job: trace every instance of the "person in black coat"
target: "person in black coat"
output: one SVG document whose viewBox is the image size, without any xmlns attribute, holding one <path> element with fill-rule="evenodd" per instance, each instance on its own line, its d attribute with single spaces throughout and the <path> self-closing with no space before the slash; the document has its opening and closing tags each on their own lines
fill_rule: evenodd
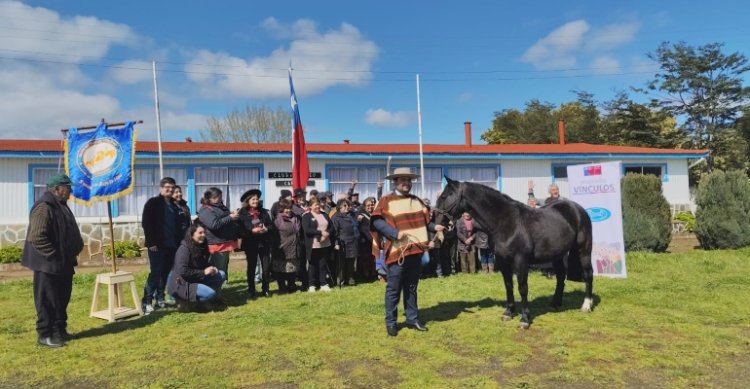
<svg viewBox="0 0 750 389">
<path fill-rule="evenodd" d="M 342 199 L 337 202 L 337 211 L 331 219 L 334 227 L 336 237 L 334 249 L 337 251 L 336 255 L 339 261 L 338 282 L 340 286 L 346 283 L 349 285 L 354 285 L 354 264 L 359 252 L 359 239 L 360 233 L 359 226 L 356 220 L 349 211 L 351 204 L 347 199 Z"/>
<path fill-rule="evenodd" d="M 256 298 L 255 273 L 259 258 L 261 265 L 262 296 L 270 297 L 269 285 L 271 276 L 271 253 L 273 248 L 278 246 L 278 233 L 268 211 L 262 207 L 260 203 L 262 192 L 257 189 L 252 189 L 245 192 L 241 197 L 242 207 L 239 212 L 240 218 L 244 231 L 242 238 L 241 248 L 245 252 L 247 263 L 247 269 L 248 297 L 252 299 Z"/>
<path fill-rule="evenodd" d="M 369 197 L 364 200 L 357 217 L 359 229 L 359 251 L 356 266 L 359 276 L 366 280 L 370 280 L 375 279 L 376 275 L 375 264 L 375 258 L 372 252 L 372 238 L 370 222 L 371 214 L 375 207 L 376 199 L 373 197 Z"/>
<path fill-rule="evenodd" d="M 165 177 L 160 180 L 159 195 L 150 198 L 144 205 L 142 216 L 142 226 L 145 238 L 145 245 L 148 249 L 150 271 L 144 287 L 144 295 L 142 301 L 142 308 L 145 315 L 150 313 L 154 310 L 153 301 L 155 297 L 157 307 L 165 308 L 165 291 L 169 273 L 173 266 L 175 252 L 189 224 L 188 220 L 185 216 L 183 209 L 179 207 L 172 197 L 176 184 L 174 179 L 170 177 Z"/>
<path fill-rule="evenodd" d="M 176 252 L 172 279 L 168 288 L 169 294 L 178 301 L 178 309 L 182 311 L 186 310 L 188 302 L 207 302 L 219 298 L 218 292 L 226 278 L 226 274 L 214 266 L 209 265 L 208 258 L 208 251 L 205 238 L 205 228 L 199 223 L 193 223 L 186 233 L 185 238 Z"/>
<path fill-rule="evenodd" d="M 67 331 L 67 309 L 72 291 L 74 268 L 77 264 L 77 256 L 83 248 L 84 244 L 74 216 L 66 204 L 70 196 L 72 184 L 68 176 L 60 174 L 51 177 L 47 183 L 48 190 L 35 202 L 31 209 L 29 223 L 21 263 L 33 271 L 33 294 L 37 315 L 36 328 L 38 335 L 38 344 L 48 347 L 61 347 L 72 337 Z"/>
<path fill-rule="evenodd" d="M 317 286 L 322 291 L 331 291 L 326 278 L 330 277 L 326 261 L 328 257 L 332 246 L 331 241 L 335 239 L 335 233 L 332 222 L 326 213 L 321 212 L 321 206 L 320 201 L 316 198 L 310 198 L 310 211 L 302 215 L 301 222 L 305 237 L 305 253 L 308 264 L 308 271 L 309 285 L 308 292 L 315 292 Z"/>
</svg>

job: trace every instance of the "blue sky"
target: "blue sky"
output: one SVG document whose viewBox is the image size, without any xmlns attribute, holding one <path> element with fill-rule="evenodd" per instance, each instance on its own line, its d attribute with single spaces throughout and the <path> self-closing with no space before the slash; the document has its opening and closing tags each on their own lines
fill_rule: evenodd
<svg viewBox="0 0 750 389">
<path fill-rule="evenodd" d="M 163 140 L 182 141 L 187 135 L 199 140 L 198 131 L 206 126 L 206 119 L 249 105 L 290 106 L 286 68 L 290 60 L 295 68 L 294 79 L 306 140 L 315 143 L 338 143 L 347 138 L 354 143 L 417 143 L 416 74 L 420 74 L 424 143 L 463 143 L 463 121 L 473 121 L 473 142 L 480 143 L 479 135 L 491 126 L 494 111 L 521 107 L 532 98 L 557 104 L 575 99 L 574 90 L 589 91 L 600 101 L 610 99 L 616 91 L 642 85 L 653 76 L 656 66 L 645 56 L 663 41 L 683 41 L 695 45 L 724 41 L 725 51 L 746 53 L 750 29 L 745 19 L 750 7 L 743 1 L 706 2 L 689 6 L 683 1 L 646 1 L 612 2 L 595 1 L 535 2 L 473 1 L 386 1 L 258 2 L 236 1 L 4 1 L 0 0 L 0 138 L 60 139 L 60 128 L 93 124 L 102 118 L 112 121 L 140 119 L 139 139 L 156 140 L 151 61 L 157 59 Z"/>
</svg>

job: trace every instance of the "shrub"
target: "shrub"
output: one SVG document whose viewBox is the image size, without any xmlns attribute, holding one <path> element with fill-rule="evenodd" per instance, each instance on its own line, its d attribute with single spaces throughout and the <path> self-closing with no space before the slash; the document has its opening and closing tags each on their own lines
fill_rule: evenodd
<svg viewBox="0 0 750 389">
<path fill-rule="evenodd" d="M 22 255 L 22 248 L 15 246 L 7 246 L 0 248 L 0 263 L 16 263 L 21 261 Z"/>
<path fill-rule="evenodd" d="M 141 256 L 140 247 L 136 241 L 130 240 L 132 241 L 115 241 L 115 253 L 117 258 L 133 258 Z M 107 244 L 104 248 L 105 259 L 109 260 L 111 257 L 111 244 Z"/>
<path fill-rule="evenodd" d="M 697 208 L 696 215 L 696 235 L 701 245 L 705 249 L 736 248 L 750 245 L 750 183 L 743 171 L 715 171 L 701 178 L 696 199 Z"/>
<path fill-rule="evenodd" d="M 661 182 L 660 178 L 650 175 L 634 174 L 626 174 L 622 181 L 623 228 L 626 251 L 647 251 L 662 252 L 666 250 L 671 240 L 671 214 L 669 205 L 662 193 Z"/>
<path fill-rule="evenodd" d="M 691 212 L 687 212 L 683 211 L 684 212 L 679 212 L 675 215 L 673 219 L 677 221 L 681 221 L 686 223 L 686 231 L 691 232 L 695 232 L 696 222 L 695 216 Z"/>
</svg>

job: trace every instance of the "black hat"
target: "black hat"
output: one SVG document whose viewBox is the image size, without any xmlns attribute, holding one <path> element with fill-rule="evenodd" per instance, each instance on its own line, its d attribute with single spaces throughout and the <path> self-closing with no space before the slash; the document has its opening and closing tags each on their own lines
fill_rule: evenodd
<svg viewBox="0 0 750 389">
<path fill-rule="evenodd" d="M 292 196 L 292 192 L 290 190 L 284 189 L 282 191 L 281 189 L 280 196 L 282 198 L 284 198 Z"/>
<path fill-rule="evenodd" d="M 240 201 L 243 203 L 249 198 L 253 196 L 257 196 L 259 200 L 260 198 L 261 200 L 262 192 L 258 189 L 251 189 L 242 194 Z"/>
<path fill-rule="evenodd" d="M 325 199 L 327 195 L 326 196 L 326 192 L 320 192 L 317 194 L 317 198 L 320 200 L 321 200 Z"/>
<path fill-rule="evenodd" d="M 303 189 L 299 188 L 294 190 L 294 197 L 303 196 L 305 196 L 307 192 Z"/>
</svg>

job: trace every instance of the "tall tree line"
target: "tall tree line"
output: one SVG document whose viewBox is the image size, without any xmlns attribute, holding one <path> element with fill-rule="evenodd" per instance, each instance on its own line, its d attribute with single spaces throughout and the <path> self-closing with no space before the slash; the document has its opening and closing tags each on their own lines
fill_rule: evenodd
<svg viewBox="0 0 750 389">
<path fill-rule="evenodd" d="M 694 47 L 683 42 L 673 43 L 665 42 L 647 56 L 659 65 L 659 69 L 645 86 L 629 88 L 632 92 L 645 95 L 647 103 L 635 102 L 626 91 L 619 92 L 612 100 L 599 102 L 588 92 L 576 91 L 576 100 L 558 105 L 531 99 L 523 109 L 506 109 L 496 112 L 491 126 L 480 138 L 489 143 L 557 143 L 557 121 L 563 119 L 566 124 L 566 142 L 638 146 L 644 147 L 708 149 L 711 153 L 707 163 L 697 168 L 707 172 L 715 168 L 748 170 L 750 158 L 748 145 L 750 141 L 750 89 L 743 85 L 743 74 L 750 70 L 747 58 L 741 53 L 722 53 L 723 44 L 715 43 Z"/>
</svg>

